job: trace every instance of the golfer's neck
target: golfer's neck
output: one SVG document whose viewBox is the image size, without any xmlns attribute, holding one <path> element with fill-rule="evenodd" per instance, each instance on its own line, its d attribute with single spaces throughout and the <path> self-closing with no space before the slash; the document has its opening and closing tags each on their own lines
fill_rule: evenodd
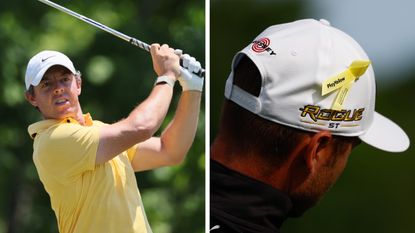
<svg viewBox="0 0 415 233">
<path fill-rule="evenodd" d="M 84 125 L 85 125 L 85 120 L 84 115 L 81 108 L 80 104 L 78 102 L 78 108 L 77 108 L 78 110 L 76 112 L 75 119 L 79 124 Z"/>
<path fill-rule="evenodd" d="M 85 125 L 85 120 L 84 115 L 80 106 L 79 104 L 75 112 L 70 114 L 63 117 L 49 117 L 45 115 L 42 114 L 44 119 L 49 119 L 62 120 L 68 118 L 72 118 L 77 121 L 80 125 Z"/>
</svg>

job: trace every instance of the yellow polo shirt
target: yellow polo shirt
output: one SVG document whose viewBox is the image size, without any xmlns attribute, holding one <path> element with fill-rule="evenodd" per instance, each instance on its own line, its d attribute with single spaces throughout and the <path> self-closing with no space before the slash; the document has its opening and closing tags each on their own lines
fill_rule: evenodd
<svg viewBox="0 0 415 233">
<path fill-rule="evenodd" d="M 60 233 L 145 233 L 152 232 L 147 220 L 131 162 L 136 147 L 130 148 L 102 165 L 95 165 L 96 155 L 99 142 L 99 129 L 105 124 L 98 121 L 92 121 L 90 115 L 85 114 L 86 126 L 80 125 L 76 120 L 69 118 L 62 120 L 44 120 L 28 126 L 29 135 L 34 139 L 34 147 L 33 159 L 41 181 L 50 197 L 52 207 L 57 218 Z"/>
</svg>

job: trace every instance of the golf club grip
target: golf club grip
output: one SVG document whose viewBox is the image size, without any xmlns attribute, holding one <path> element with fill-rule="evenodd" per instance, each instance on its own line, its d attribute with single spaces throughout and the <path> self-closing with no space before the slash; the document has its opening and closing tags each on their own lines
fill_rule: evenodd
<svg viewBox="0 0 415 233">
<path fill-rule="evenodd" d="M 150 52 L 150 45 L 149 45 L 146 43 L 132 37 L 131 37 L 129 41 L 129 43 L 147 51 Z"/>
<path fill-rule="evenodd" d="M 205 69 L 202 68 L 198 71 L 200 72 L 194 73 L 196 72 L 192 72 L 198 76 L 198 77 L 203 78 L 205 77 Z M 184 60 L 180 59 L 180 66 L 184 67 L 183 66 L 183 61 Z"/>
<path fill-rule="evenodd" d="M 132 37 L 131 37 L 129 41 L 132 45 L 136 46 L 149 52 L 150 52 L 150 45 L 146 43 Z M 197 75 L 202 78 L 206 77 L 205 76 L 205 71 L 202 67 L 199 71 L 200 72 L 194 73 Z M 184 67 L 183 66 L 183 61 L 184 60 L 180 59 L 180 66 Z"/>
</svg>

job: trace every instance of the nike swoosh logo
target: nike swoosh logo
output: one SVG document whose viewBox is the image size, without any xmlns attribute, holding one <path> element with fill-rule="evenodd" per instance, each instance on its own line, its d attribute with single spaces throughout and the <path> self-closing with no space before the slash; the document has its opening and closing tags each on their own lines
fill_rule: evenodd
<svg viewBox="0 0 415 233">
<path fill-rule="evenodd" d="M 54 55 L 50 56 L 46 58 L 43 58 L 41 61 L 43 62 L 49 59 L 50 58 L 56 56 Z"/>
</svg>

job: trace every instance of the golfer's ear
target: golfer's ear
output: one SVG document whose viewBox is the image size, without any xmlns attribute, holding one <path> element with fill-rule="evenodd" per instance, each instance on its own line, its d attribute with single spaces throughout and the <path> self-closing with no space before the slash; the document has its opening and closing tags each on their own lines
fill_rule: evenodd
<svg viewBox="0 0 415 233">
<path fill-rule="evenodd" d="M 28 102 L 35 107 L 37 107 L 37 103 L 36 99 L 34 95 L 28 91 L 25 92 L 25 97 Z"/>
<path fill-rule="evenodd" d="M 328 145 L 332 139 L 332 134 L 328 131 L 321 131 L 319 132 L 314 134 L 311 138 L 308 144 L 305 149 L 305 154 L 304 152 L 305 159 L 309 173 L 314 173 L 322 160 L 321 159 L 326 156 L 331 156 L 326 153 L 330 153 L 330 150 L 326 150 Z"/>
<path fill-rule="evenodd" d="M 81 93 L 82 81 L 82 79 L 79 73 L 79 77 L 77 74 L 76 78 L 75 76 L 76 82 L 78 93 L 79 96 Z"/>
</svg>

